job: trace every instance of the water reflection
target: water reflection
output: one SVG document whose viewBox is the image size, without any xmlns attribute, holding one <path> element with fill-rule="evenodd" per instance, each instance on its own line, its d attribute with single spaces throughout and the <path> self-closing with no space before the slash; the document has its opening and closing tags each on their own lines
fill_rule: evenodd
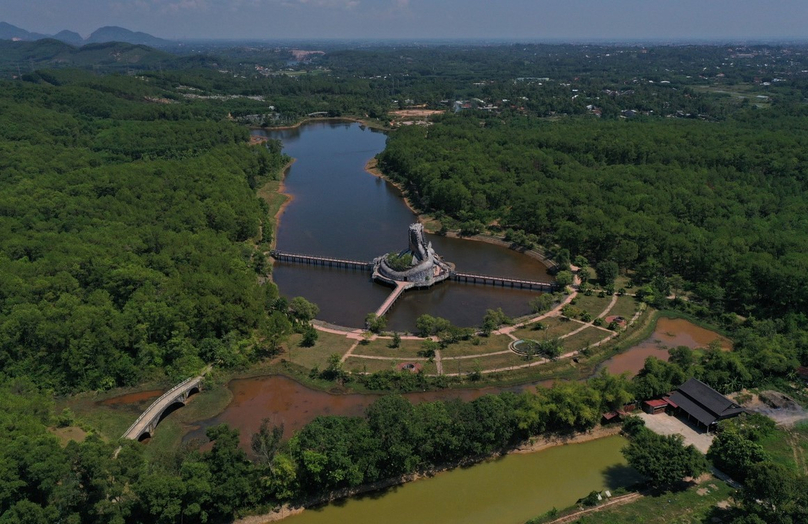
<svg viewBox="0 0 808 524">
<path fill-rule="evenodd" d="M 292 129 L 261 133 L 283 141 L 285 152 L 297 159 L 284 180 L 284 191 L 294 198 L 282 213 L 277 233 L 277 247 L 282 250 L 321 256 L 368 260 L 388 252 L 404 249 L 407 244 L 407 226 L 416 220 L 393 185 L 364 171 L 365 163 L 384 148 L 385 135 L 352 123 L 318 122 Z M 389 292 L 388 288 L 372 282 L 365 274 L 290 264 L 276 264 L 273 277 L 284 297 L 303 296 L 319 305 L 321 319 L 341 325 L 361 326 L 367 313 L 375 311 Z M 514 316 L 529 313 L 529 300 L 538 292 L 445 283 L 426 291 L 407 294 L 390 310 L 388 327 L 399 330 L 412 330 L 417 317 L 424 313 L 442 316 L 459 325 L 479 325 L 486 309 L 500 306 L 508 314 Z M 499 246 L 458 239 L 429 236 L 438 253 L 464 271 L 543 281 L 552 281 L 544 265 L 526 256 Z"/>
<path fill-rule="evenodd" d="M 667 361 L 670 357 L 668 349 L 680 346 L 686 346 L 692 349 L 699 348 L 705 348 L 715 340 L 723 350 L 731 350 L 731 341 L 713 331 L 703 328 L 683 319 L 674 319 L 662 317 L 658 320 L 655 330 L 649 338 L 604 362 L 600 367 L 606 369 L 612 374 L 618 374 L 626 372 L 633 377 L 643 368 L 645 360 L 651 356 Z"/>
</svg>

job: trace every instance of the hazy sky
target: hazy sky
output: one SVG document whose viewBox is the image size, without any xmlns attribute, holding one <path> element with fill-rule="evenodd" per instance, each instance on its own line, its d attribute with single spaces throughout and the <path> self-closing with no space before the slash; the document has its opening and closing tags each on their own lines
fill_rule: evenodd
<svg viewBox="0 0 808 524">
<path fill-rule="evenodd" d="M 420 38 L 501 38 L 529 40 L 719 39 L 759 39 L 808 38 L 808 0 L 403 0 L 0 0 L 0 20 L 34 31 L 52 34 L 63 29 L 75 30 L 84 36 L 101 26 L 116 25 L 166 38 Z"/>
</svg>

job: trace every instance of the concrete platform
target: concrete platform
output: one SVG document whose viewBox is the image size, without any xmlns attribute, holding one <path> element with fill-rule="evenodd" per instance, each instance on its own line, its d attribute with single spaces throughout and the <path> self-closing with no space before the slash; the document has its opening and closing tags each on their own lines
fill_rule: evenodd
<svg viewBox="0 0 808 524">
<path fill-rule="evenodd" d="M 679 434 L 683 436 L 685 445 L 692 445 L 702 453 L 706 453 L 713 441 L 714 435 L 707 433 L 703 430 L 685 420 L 679 419 L 678 417 L 664 413 L 653 415 L 641 412 L 638 415 L 643 419 L 647 427 L 656 433 L 663 435 Z"/>
</svg>

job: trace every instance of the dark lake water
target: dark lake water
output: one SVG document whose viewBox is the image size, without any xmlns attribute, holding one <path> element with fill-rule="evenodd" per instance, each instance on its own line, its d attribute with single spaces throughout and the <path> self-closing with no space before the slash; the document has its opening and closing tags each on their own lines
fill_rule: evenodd
<svg viewBox="0 0 808 524">
<path fill-rule="evenodd" d="M 346 122 L 316 122 L 295 129 L 256 133 L 282 140 L 285 153 L 297 159 L 286 176 L 283 190 L 293 198 L 282 213 L 277 233 L 277 248 L 289 252 L 362 260 L 370 260 L 385 253 L 404 249 L 407 245 L 407 226 L 417 220 L 402 199 L 400 192 L 391 184 L 366 172 L 364 168 L 367 161 L 384 149 L 386 134 Z M 365 316 L 379 307 L 391 290 L 371 281 L 369 273 L 275 262 L 273 277 L 285 297 L 303 296 L 320 307 L 320 319 L 337 324 L 358 327 L 363 325 Z M 413 330 L 417 316 L 425 313 L 446 318 L 460 326 L 479 325 L 486 309 L 500 307 L 512 317 L 530 312 L 528 302 L 539 293 L 532 291 L 448 282 L 444 282 L 429 289 L 405 293 L 388 313 L 388 327 L 397 330 Z M 462 271 L 546 281 L 552 280 L 544 265 L 520 253 L 491 244 L 429 235 L 436 251 Z"/>
</svg>

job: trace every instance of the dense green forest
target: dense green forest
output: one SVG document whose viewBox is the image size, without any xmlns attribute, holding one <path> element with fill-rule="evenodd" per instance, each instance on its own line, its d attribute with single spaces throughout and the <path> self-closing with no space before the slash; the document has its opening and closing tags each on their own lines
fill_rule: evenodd
<svg viewBox="0 0 808 524">
<path fill-rule="evenodd" d="M 603 413 L 633 399 L 655 398 L 694 375 L 724 393 L 767 384 L 785 387 L 797 364 L 808 364 L 808 276 L 805 81 L 803 51 L 783 47 L 437 46 L 389 46 L 373 49 L 331 48 L 307 61 L 292 64 L 289 49 L 208 49 L 209 54 L 173 57 L 138 46 L 65 47 L 48 41 L 36 45 L 3 43 L 4 56 L 0 89 L 0 424 L 5 432 L 0 447 L 0 522 L 226 522 L 235 515 L 415 471 L 477 460 L 538 434 L 588 430 Z M 309 332 L 310 303 L 283 300 L 267 277 L 263 250 L 272 236 L 266 208 L 254 190 L 287 163 L 277 143 L 249 148 L 244 122 L 267 126 L 298 121 L 310 112 L 367 117 L 385 124 L 390 110 L 416 105 L 447 110 L 458 101 L 472 101 L 467 109 L 391 133 L 380 166 L 447 225 L 535 239 L 563 259 L 584 259 L 603 274 L 613 265 L 630 278 L 639 298 L 662 308 L 676 308 L 723 324 L 734 340 L 734 351 L 673 349 L 669 364 L 652 358 L 634 380 L 604 375 L 528 393 L 486 396 L 472 402 L 434 402 L 415 405 L 393 395 L 380 400 L 362 417 L 320 417 L 282 443 L 282 431 L 267 424 L 254 437 L 250 456 L 238 447 L 238 433 L 224 426 L 209 429 L 212 451 L 202 453 L 195 443 L 148 462 L 139 443 L 116 443 L 97 434 L 62 447 L 51 428 L 73 423 L 70 413 L 54 413 L 53 395 L 188 377 L 208 362 L 224 367 L 244 366 L 275 353 L 291 330 Z M 805 478 L 781 478 L 744 442 L 752 457 L 744 467 L 721 446 L 711 456 L 755 481 L 739 511 L 773 519 L 764 485 L 771 478 L 792 489 Z M 803 497 L 792 496 L 785 517 L 802 515 Z M 60 62 L 96 70 L 37 70 Z M 366 382 L 397 383 L 382 372 Z M 731 428 L 720 444 L 733 444 Z"/>
<path fill-rule="evenodd" d="M 604 376 L 585 382 L 568 382 L 535 393 L 487 395 L 471 402 L 439 401 L 414 405 L 400 396 L 384 396 L 369 407 L 364 417 L 325 416 L 316 418 L 286 442 L 281 442 L 282 429 L 265 423 L 252 438 L 251 457 L 239 448 L 238 432 L 223 425 L 210 428 L 206 434 L 213 443 L 212 451 L 201 453 L 196 446 L 185 446 L 156 462 L 146 463 L 142 444 L 128 440 L 114 459 L 115 442 L 106 442 L 94 435 L 80 443 L 70 441 L 64 449 L 47 427 L 61 424 L 65 416 L 54 414 L 50 396 L 25 380 L 15 379 L 0 387 L 0 425 L 6 433 L 0 444 L 0 523 L 25 522 L 115 523 L 228 522 L 235 515 L 287 501 L 298 501 L 336 489 L 396 477 L 406 473 L 480 459 L 540 433 L 592 429 L 604 409 L 613 409 L 631 398 L 630 385 L 624 378 Z"/>
<path fill-rule="evenodd" d="M 163 375 L 184 376 L 209 362 L 251 358 L 251 352 L 267 351 L 261 332 L 269 330 L 267 313 L 278 294 L 273 284 L 259 285 L 257 276 L 264 268 L 263 257 L 253 244 L 266 213 L 254 190 L 257 180 L 275 175 L 283 161 L 277 149 L 247 147 L 247 131 L 227 121 L 203 104 L 165 104 L 149 102 L 144 96 L 151 89 L 135 78 L 62 75 L 63 86 L 8 81 L 0 90 L 0 273 L 0 369 L 5 376 L 25 375 L 56 391 L 105 389 Z"/>
<path fill-rule="evenodd" d="M 594 263 L 613 259 L 623 270 L 632 269 L 638 284 L 679 274 L 690 282 L 696 297 L 710 304 L 713 309 L 766 316 L 808 311 L 808 221 L 808 175 L 805 170 L 808 135 L 804 132 L 808 109 L 788 105 L 765 111 L 748 110 L 723 123 L 652 119 L 637 121 L 502 119 L 469 113 L 443 118 L 427 129 L 412 127 L 392 134 L 380 159 L 384 172 L 407 186 L 423 207 L 441 212 L 460 222 L 496 223 L 537 235 L 543 245 L 567 248 L 573 257 L 581 254 Z"/>
</svg>

